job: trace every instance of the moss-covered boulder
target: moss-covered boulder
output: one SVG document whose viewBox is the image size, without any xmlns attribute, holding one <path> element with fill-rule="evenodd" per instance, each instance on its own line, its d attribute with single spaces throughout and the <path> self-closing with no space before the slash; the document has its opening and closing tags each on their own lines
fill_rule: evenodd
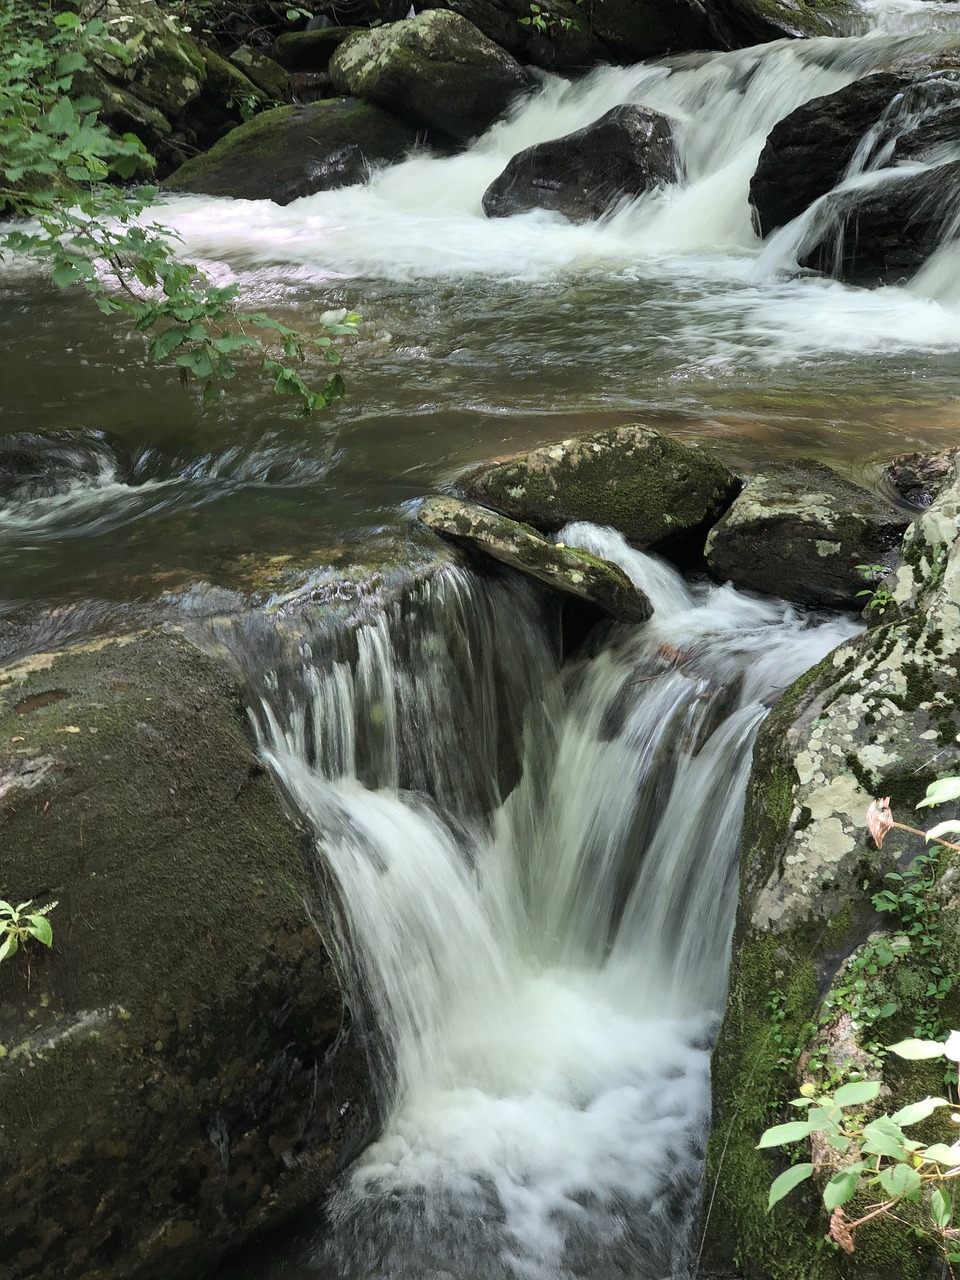
<svg viewBox="0 0 960 1280">
<path fill-rule="evenodd" d="M 460 15 L 444 10 L 433 10 L 353 36 L 338 47 L 329 64 L 334 84 L 342 91 L 395 111 L 417 127 L 438 131 L 463 142 L 484 132 L 505 110 L 515 96 L 529 87 L 528 75 L 517 62 Z"/>
<path fill-rule="evenodd" d="M 739 48 L 786 38 L 793 39 L 847 34 L 848 24 L 843 20 L 856 11 L 843 0 L 705 0 L 712 34 L 721 48 Z"/>
<path fill-rule="evenodd" d="M 508 461 L 484 467 L 460 482 L 469 497 L 543 530 L 553 531 L 573 521 L 585 520 L 615 528 L 641 548 L 660 544 L 716 519 L 725 510 L 739 489 L 739 482 L 723 464 L 707 452 L 640 424 L 610 428 L 596 434 L 545 446 Z"/>
<path fill-rule="evenodd" d="M 313 921 L 321 914 L 297 834 L 251 747 L 239 691 L 222 666 L 175 635 L 142 634 L 35 657 L 0 669 L 0 897 L 42 905 L 54 900 L 52 951 L 31 943 L 0 965 L 0 1194 L 3 1204 L 3 1273 L 7 1280 L 173 1280 L 196 1275 L 226 1250 L 316 1198 L 362 1139 L 369 1123 L 368 1084 L 351 1036 L 337 977 Z"/>
<path fill-rule="evenodd" d="M 206 76 L 201 49 L 176 18 L 152 0 L 107 0 L 102 3 L 91 1 L 85 5 L 85 11 L 105 21 L 113 35 L 128 46 L 128 58 L 124 61 L 99 52 L 95 57 L 96 66 L 109 79 L 133 92 L 138 99 L 169 117 L 177 116 L 199 96 Z"/>
<path fill-rule="evenodd" d="M 425 500 L 419 512 L 420 521 L 442 536 L 533 578 L 555 590 L 588 602 L 607 615 L 626 622 L 644 622 L 652 615 L 652 607 L 646 595 L 635 587 L 619 567 L 581 550 L 549 541 L 529 527 L 476 504 L 452 497 L 432 497 Z"/>
<path fill-rule="evenodd" d="M 871 587 L 877 579 L 877 566 L 891 566 L 898 557 L 900 542 L 909 521 L 907 514 L 820 463 L 801 461 L 754 476 L 707 537 L 706 554 L 711 571 L 721 581 L 806 604 L 846 607 L 858 605 L 858 595 Z"/>
<path fill-rule="evenodd" d="M 799 1116 L 788 1104 L 806 1080 L 824 1086 L 852 1071 L 883 1077 L 882 1109 L 891 1112 L 907 1102 L 942 1093 L 942 1063 L 907 1063 L 891 1055 L 881 1064 L 869 1049 L 913 1035 L 916 1026 L 960 1026 L 960 906 L 952 857 L 944 853 L 930 887 L 919 892 L 926 904 L 917 937 L 895 909 L 879 913 L 872 897 L 883 889 L 910 888 L 909 864 L 926 849 L 922 839 L 894 830 L 878 851 L 864 824 L 870 800 L 889 795 L 895 818 L 921 826 L 912 811 L 933 779 L 960 771 L 960 471 L 952 470 L 950 483 L 906 535 L 903 564 L 887 583 L 892 597 L 878 613 L 879 625 L 837 650 L 787 691 L 763 727 L 756 748 L 741 845 L 741 890 L 727 1010 L 714 1055 L 714 1128 L 708 1155 L 704 1266 L 725 1273 L 734 1265 L 747 1280 L 919 1279 L 941 1271 L 931 1239 L 903 1227 L 918 1219 L 910 1205 L 860 1228 L 850 1256 L 822 1243 L 828 1224 L 816 1187 L 806 1183 L 768 1214 L 766 1204 L 770 1183 L 798 1154 L 790 1149 L 756 1151 L 756 1143 L 767 1126 Z M 834 1171 L 828 1146 L 817 1144 L 812 1155 L 820 1187 Z M 916 1138 L 955 1140 L 955 1127 L 933 1119 Z M 886 874 L 907 875 L 907 882 L 885 880 Z M 949 808 L 937 811 L 936 819 L 954 816 Z M 812 1160 L 808 1145 L 798 1159 Z"/>
<path fill-rule="evenodd" d="M 245 44 L 232 51 L 229 56 L 232 63 L 236 66 L 275 104 L 290 103 L 292 95 L 290 77 L 287 71 L 276 61 L 262 52 Z"/>
<path fill-rule="evenodd" d="M 299 197 L 364 181 L 372 167 L 397 161 L 416 144 L 415 132 L 380 108 L 350 99 L 335 99 L 300 107 L 286 106 L 272 109 L 230 132 L 208 152 L 186 163 L 169 176 L 162 185 L 169 190 L 246 199 L 269 199 L 282 206 Z"/>
<path fill-rule="evenodd" d="M 593 123 L 573 133 L 532 146 L 513 156 L 504 170 L 485 191 L 482 202 L 487 217 L 505 217 L 540 207 L 560 213 L 575 223 L 597 219 L 623 197 L 637 197 L 652 188 L 677 182 L 680 167 L 670 120 L 652 109 L 627 103 L 610 110 Z"/>
<path fill-rule="evenodd" d="M 331 26 L 322 28 L 285 33 L 279 36 L 270 51 L 275 62 L 288 71 L 325 70 L 335 50 L 347 39 L 361 32 L 363 28 L 346 26 Z"/>
</svg>

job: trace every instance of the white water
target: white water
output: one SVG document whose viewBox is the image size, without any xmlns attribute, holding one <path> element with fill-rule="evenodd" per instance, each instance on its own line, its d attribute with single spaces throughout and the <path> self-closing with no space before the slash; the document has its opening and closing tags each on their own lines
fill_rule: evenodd
<svg viewBox="0 0 960 1280">
<path fill-rule="evenodd" d="M 236 276 L 251 292 L 275 287 L 276 271 L 294 272 L 298 284 L 375 278 L 401 281 L 469 277 L 530 281 L 583 276 L 677 282 L 676 310 L 681 316 L 678 350 L 693 352 L 700 368 L 746 360 L 763 365 L 803 360 L 818 352 L 941 350 L 960 347 L 960 266 L 952 254 L 939 255 L 913 286 L 872 292 L 795 274 L 796 251 L 809 228 L 788 227 L 764 253 L 753 228 L 747 188 L 765 138 L 775 123 L 803 102 L 836 89 L 899 58 L 948 46 L 957 27 L 955 6 L 908 0 L 867 0 L 862 11 L 878 29 L 850 38 L 784 41 L 732 53 L 691 55 L 631 68 L 602 68 L 576 84 L 554 76 L 463 154 L 445 160 L 419 156 L 373 174 L 366 184 L 301 199 L 284 208 L 265 202 L 180 198 L 167 201 L 162 214 L 184 239 L 185 252 L 216 264 L 213 271 Z M 509 158 L 524 147 L 583 126 L 623 101 L 639 102 L 669 114 L 675 120 L 685 176 L 679 184 L 623 203 L 598 222 L 576 226 L 541 210 L 501 220 L 484 218 L 480 198 Z M 914 20 L 914 9 L 926 15 L 925 26 Z"/>
<path fill-rule="evenodd" d="M 432 583 L 404 619 L 386 616 L 361 631 L 353 662 L 309 659 L 301 671 L 277 678 L 259 717 L 268 760 L 316 835 L 318 855 L 336 887 L 345 928 L 341 956 L 380 1036 L 386 1131 L 352 1168 L 332 1203 L 311 1266 L 336 1277 L 595 1278 L 626 1274 L 659 1280 L 683 1267 L 695 1212 L 708 1112 L 709 1045 L 722 1002 L 736 891 L 736 843 L 753 735 L 777 691 L 857 628 L 844 620 L 811 626 L 787 606 L 742 596 L 730 588 L 687 587 L 670 568 L 631 549 L 615 532 L 578 524 L 558 536 L 616 560 L 653 599 L 657 616 L 643 628 L 615 627 L 597 653 L 557 677 L 531 597 L 452 574 Z M 496 795 L 496 749 L 522 741 L 523 779 L 488 824 L 475 807 L 476 794 Z"/>
</svg>

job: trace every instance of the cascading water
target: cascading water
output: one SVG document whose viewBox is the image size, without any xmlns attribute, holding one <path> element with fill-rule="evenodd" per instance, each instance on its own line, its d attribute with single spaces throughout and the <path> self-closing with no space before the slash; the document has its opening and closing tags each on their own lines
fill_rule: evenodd
<svg viewBox="0 0 960 1280">
<path fill-rule="evenodd" d="M 596 639 L 589 655 L 558 671 L 532 593 L 449 570 L 423 587 L 412 605 L 359 629 L 349 655 L 301 638 L 298 662 L 273 667 L 257 717 L 265 758 L 314 834 L 324 880 L 334 886 L 342 964 L 377 1044 L 385 1129 L 346 1175 L 303 1265 L 320 1276 L 401 1280 L 649 1276 L 677 1275 L 686 1263 L 707 1122 L 709 1047 L 722 1001 L 736 893 L 736 843 L 754 735 L 777 691 L 857 628 L 847 620 L 812 623 L 783 605 L 708 586 L 687 587 L 671 568 L 630 548 L 614 531 L 576 524 L 558 536 L 619 563 L 655 603 L 655 618 L 643 627 L 611 626 Z M 497 800 L 519 759 L 521 779 L 504 801 Z"/>
</svg>

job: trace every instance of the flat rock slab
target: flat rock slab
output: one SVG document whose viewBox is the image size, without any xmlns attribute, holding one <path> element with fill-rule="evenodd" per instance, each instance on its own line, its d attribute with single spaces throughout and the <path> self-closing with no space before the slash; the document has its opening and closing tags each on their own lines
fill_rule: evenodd
<svg viewBox="0 0 960 1280">
<path fill-rule="evenodd" d="M 547 586 L 591 603 L 604 613 L 620 621 L 639 623 L 646 621 L 654 610 L 647 596 L 633 585 L 620 568 L 580 550 L 555 544 L 544 538 L 533 529 L 479 505 L 453 497 L 429 497 L 424 502 L 418 515 L 421 522 L 436 532 L 535 579 Z"/>
<path fill-rule="evenodd" d="M 509 461 L 484 468 L 462 483 L 467 496 L 548 532 L 571 522 L 584 520 L 617 529 L 640 548 L 651 547 L 720 517 L 739 489 L 739 480 L 719 461 L 704 451 L 642 425 L 627 425 L 537 449 Z"/>
<path fill-rule="evenodd" d="M 484 132 L 503 112 L 516 94 L 529 88 L 531 82 L 520 64 L 466 19 L 448 10 L 430 10 L 411 18 L 362 32 L 341 44 L 330 58 L 330 73 L 337 89 L 396 112 L 415 126 L 441 132 L 463 142 Z"/>
<path fill-rule="evenodd" d="M 600 218 L 620 197 L 636 197 L 653 188 L 675 183 L 680 173 L 671 120 L 657 111 L 630 103 L 615 107 L 588 126 L 563 137 L 536 144 L 515 155 L 483 195 L 483 208 L 488 217 L 505 217 L 539 208 L 559 212 L 575 223 Z"/>
<path fill-rule="evenodd" d="M 848 608 L 864 602 L 857 595 L 877 582 L 877 573 L 861 566 L 893 565 L 909 516 L 823 465 L 812 461 L 804 461 L 755 476 L 707 537 L 706 552 L 709 568 L 718 578 L 746 588 L 804 604 Z"/>
</svg>

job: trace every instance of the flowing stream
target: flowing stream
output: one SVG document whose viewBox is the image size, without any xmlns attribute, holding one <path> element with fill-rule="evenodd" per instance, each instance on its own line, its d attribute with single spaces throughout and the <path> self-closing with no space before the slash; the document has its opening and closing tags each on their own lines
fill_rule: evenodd
<svg viewBox="0 0 960 1280">
<path fill-rule="evenodd" d="M 779 603 L 759 601 L 727 587 L 689 586 L 666 564 L 633 550 L 614 531 L 574 524 L 562 539 L 619 562 L 656 605 L 655 619 L 643 627 L 616 626 L 597 638 L 590 654 L 558 671 L 532 594 L 450 569 L 423 586 L 414 605 L 360 628 L 352 656 L 317 661 L 308 638 L 306 660 L 266 667 L 257 719 L 265 757 L 316 837 L 316 853 L 334 886 L 342 965 L 378 1047 L 374 1073 L 383 1084 L 384 1133 L 347 1172 L 316 1233 L 286 1251 L 308 1274 L 369 1280 L 643 1278 L 683 1274 L 689 1262 L 709 1108 L 709 1050 L 722 1003 L 737 890 L 737 839 L 754 736 L 771 702 L 786 684 L 858 628 L 850 620 L 812 620 Z M 494 809 L 505 751 L 520 761 L 520 784 Z M 227 1277 L 286 1275 L 262 1260 Z"/>
<path fill-rule="evenodd" d="M 856 34 L 596 71 L 577 84 L 554 76 L 461 156 L 416 156 L 358 185 L 280 206 L 192 197 L 165 200 L 159 213 L 214 277 L 307 331 L 327 309 L 360 310 L 365 321 L 348 363 L 349 401 L 307 425 L 250 379 L 240 378 L 222 412 L 202 415 L 168 370 L 147 368 L 141 341 L 16 262 L 0 266 L 3 432 L 37 433 L 65 462 L 51 482 L 0 495 L 0 653 L 30 651 L 106 627 L 288 604 L 301 589 L 337 601 L 345 577 L 433 558 L 432 538 L 411 522 L 411 502 L 488 456 L 638 418 L 715 449 L 735 467 L 811 453 L 878 489 L 883 463 L 902 450 L 959 444 L 960 254 L 947 216 L 944 246 L 910 284 L 867 290 L 796 271 L 797 255 L 824 227 L 815 208 L 762 247 L 752 225 L 747 185 L 769 129 L 796 106 L 878 69 L 955 45 L 960 9 L 934 0 L 864 0 Z M 241 655 L 257 692 L 256 722 L 266 760 L 316 837 L 316 855 L 335 889 L 337 946 L 375 1057 L 385 1129 L 345 1177 L 312 1233 L 227 1265 L 225 1280 L 272 1280 L 301 1273 L 324 1280 L 664 1280 L 688 1268 L 708 1111 L 708 1053 L 722 1002 L 736 886 L 736 839 L 754 734 L 779 690 L 854 629 L 720 587 L 690 585 L 607 530 L 575 525 L 561 537 L 618 562 L 656 602 L 652 623 L 595 634 L 589 653 L 560 668 L 535 593 L 447 568 L 426 577 L 408 610 L 387 609 L 342 647 L 305 627 L 287 656 L 251 646 Z M 516 150 L 583 126 L 625 100 L 661 109 L 677 121 L 685 179 L 579 227 L 544 212 L 487 221 L 480 197 Z M 868 139 L 843 180 L 854 190 L 884 180 Z"/>
</svg>

